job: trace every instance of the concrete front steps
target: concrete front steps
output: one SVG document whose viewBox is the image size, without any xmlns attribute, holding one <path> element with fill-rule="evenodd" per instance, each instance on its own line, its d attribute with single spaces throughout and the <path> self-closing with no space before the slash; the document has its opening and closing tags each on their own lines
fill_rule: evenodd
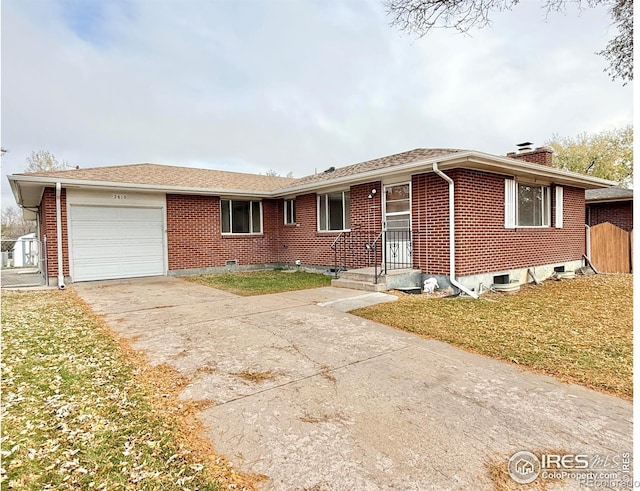
<svg viewBox="0 0 640 491">
<path fill-rule="evenodd" d="M 401 269 L 389 270 L 379 278 L 377 284 L 375 282 L 375 271 L 373 267 L 365 268 L 344 271 L 340 272 L 338 279 L 333 279 L 331 285 L 335 287 L 353 289 L 372 292 L 381 292 L 393 289 L 398 289 L 416 287 L 420 287 L 422 283 L 422 271 L 414 269 Z"/>
</svg>

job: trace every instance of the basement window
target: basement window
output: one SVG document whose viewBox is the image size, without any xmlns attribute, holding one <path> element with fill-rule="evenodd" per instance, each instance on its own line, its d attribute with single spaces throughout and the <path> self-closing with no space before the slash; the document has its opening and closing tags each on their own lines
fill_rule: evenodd
<svg viewBox="0 0 640 491">
<path fill-rule="evenodd" d="M 262 205 L 260 201 L 221 200 L 221 208 L 222 230 L 222 234 L 257 234 L 262 233 Z"/>
<path fill-rule="evenodd" d="M 510 276 L 509 274 L 506 274 L 502 275 L 497 275 L 493 277 L 493 284 L 509 284 L 510 282 Z"/>
</svg>

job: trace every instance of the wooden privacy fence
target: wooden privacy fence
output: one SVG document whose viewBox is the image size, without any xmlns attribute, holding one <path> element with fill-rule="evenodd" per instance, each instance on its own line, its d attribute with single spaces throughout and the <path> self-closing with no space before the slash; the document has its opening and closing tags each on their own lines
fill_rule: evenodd
<svg viewBox="0 0 640 491">
<path fill-rule="evenodd" d="M 620 273 L 632 273 L 632 265 L 633 231 L 628 232 L 608 222 L 606 222 L 590 227 L 591 262 L 599 272 Z"/>
</svg>

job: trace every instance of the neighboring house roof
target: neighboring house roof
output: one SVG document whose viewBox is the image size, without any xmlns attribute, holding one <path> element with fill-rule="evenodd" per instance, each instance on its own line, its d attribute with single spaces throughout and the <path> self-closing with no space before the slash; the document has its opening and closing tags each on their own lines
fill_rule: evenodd
<svg viewBox="0 0 640 491">
<path fill-rule="evenodd" d="M 593 203 L 615 201 L 633 201 L 633 190 L 616 187 L 609 187 L 607 188 L 586 190 L 585 197 L 587 203 Z"/>
<path fill-rule="evenodd" d="M 45 187 L 54 185 L 59 181 L 64 188 L 124 189 L 172 193 L 267 198 L 287 197 L 310 192 L 318 192 L 351 185 L 387 179 L 404 179 L 413 174 L 432 172 L 435 165 L 441 170 L 465 168 L 518 177 L 529 181 L 546 182 L 579 187 L 586 189 L 609 187 L 613 182 L 525 161 L 468 150 L 422 148 L 338 168 L 296 179 L 291 178 L 152 164 L 137 164 L 9 175 L 8 178 L 17 201 L 21 206 L 29 208 L 38 206 Z"/>
</svg>

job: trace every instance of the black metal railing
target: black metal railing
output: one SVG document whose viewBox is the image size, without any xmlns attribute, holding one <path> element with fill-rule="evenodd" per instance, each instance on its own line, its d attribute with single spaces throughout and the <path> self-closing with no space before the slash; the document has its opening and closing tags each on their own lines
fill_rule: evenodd
<svg viewBox="0 0 640 491">
<path fill-rule="evenodd" d="M 349 269 L 371 267 L 376 264 L 380 264 L 382 260 L 382 250 L 374 245 L 375 234 L 360 230 L 342 231 L 336 238 L 330 246 L 334 252 L 334 272 L 336 279 L 340 272 Z"/>
<path fill-rule="evenodd" d="M 375 238 L 370 245 L 375 257 L 377 257 L 377 252 L 378 250 L 382 251 L 382 247 L 381 247 L 384 242 L 384 236 L 385 232 L 381 231 Z M 384 274 L 386 274 L 386 267 L 383 261 L 374 261 L 374 283 L 377 284 L 380 277 Z"/>
<path fill-rule="evenodd" d="M 384 265 L 386 270 L 411 268 L 413 265 L 413 256 L 412 237 L 411 230 L 391 230 L 384 232 L 384 245 L 385 249 L 384 258 Z"/>
<path fill-rule="evenodd" d="M 330 246 L 334 252 L 334 274 L 337 279 L 340 272 L 348 269 L 373 267 L 375 282 L 390 270 L 409 268 L 413 267 L 412 255 L 413 251 L 411 230 L 383 231 L 376 234 L 358 230 L 342 231 L 336 238 Z"/>
</svg>

